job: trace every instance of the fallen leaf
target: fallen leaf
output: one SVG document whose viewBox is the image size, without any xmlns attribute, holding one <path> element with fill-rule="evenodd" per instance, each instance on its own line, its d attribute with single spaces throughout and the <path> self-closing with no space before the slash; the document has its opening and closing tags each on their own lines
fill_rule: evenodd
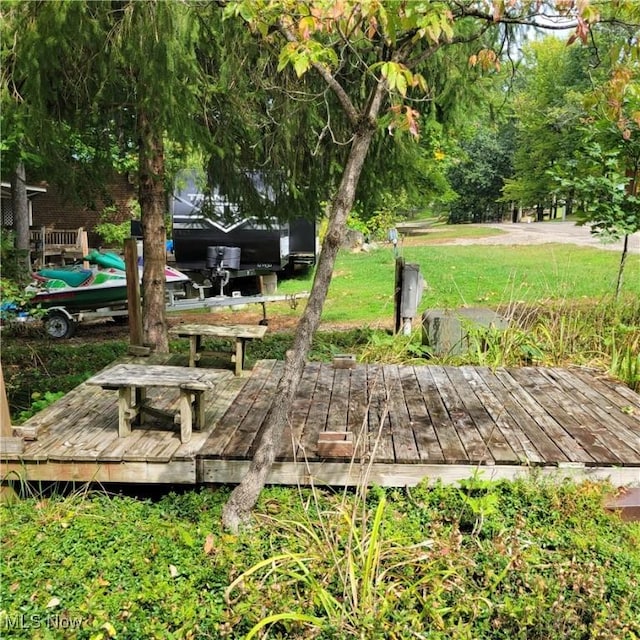
<svg viewBox="0 0 640 640">
<path fill-rule="evenodd" d="M 49 601 L 46 606 L 47 609 L 55 608 L 56 607 L 60 604 L 60 600 L 56 597 L 52 597 Z"/>
<path fill-rule="evenodd" d="M 213 552 L 214 548 L 214 536 L 211 532 L 207 536 L 205 541 L 203 550 L 204 550 L 205 555 L 209 555 Z"/>
<path fill-rule="evenodd" d="M 179 574 L 178 568 L 171 564 L 170 566 L 169 564 L 169 571 L 172 578 L 176 578 Z"/>
</svg>

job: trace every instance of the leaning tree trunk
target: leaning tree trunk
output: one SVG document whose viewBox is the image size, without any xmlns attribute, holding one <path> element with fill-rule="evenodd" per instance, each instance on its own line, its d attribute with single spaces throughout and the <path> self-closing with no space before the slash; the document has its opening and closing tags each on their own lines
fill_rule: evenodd
<svg viewBox="0 0 640 640">
<path fill-rule="evenodd" d="M 138 115 L 139 133 L 139 196 L 143 237 L 143 256 L 144 262 L 142 286 L 143 308 L 143 340 L 158 352 L 168 353 L 168 341 L 165 296 L 166 232 L 165 221 L 164 156 L 162 133 L 155 130 L 143 109 Z"/>
<path fill-rule="evenodd" d="M 300 381 L 306 359 L 311 347 L 313 337 L 319 325 L 321 314 L 329 287 L 337 254 L 341 244 L 348 215 L 353 205 L 357 185 L 375 131 L 377 117 L 384 93 L 382 82 L 376 88 L 367 113 L 354 137 L 338 191 L 330 206 L 329 227 L 324 240 L 308 302 L 297 329 L 292 349 L 287 354 L 283 375 L 278 384 L 275 396 L 279 401 L 273 403 L 265 419 L 265 426 L 247 474 L 233 492 L 224 507 L 222 517 L 223 527 L 236 532 L 240 525 L 246 522 L 264 486 L 289 417 L 289 412 Z"/>
<path fill-rule="evenodd" d="M 30 250 L 29 221 L 29 211 L 26 180 L 26 173 L 24 164 L 21 160 L 16 167 L 11 179 L 11 189 L 15 236 L 15 247 L 21 252 L 25 252 L 20 256 L 20 261 L 24 267 L 25 275 L 30 273 L 31 269 Z"/>
</svg>

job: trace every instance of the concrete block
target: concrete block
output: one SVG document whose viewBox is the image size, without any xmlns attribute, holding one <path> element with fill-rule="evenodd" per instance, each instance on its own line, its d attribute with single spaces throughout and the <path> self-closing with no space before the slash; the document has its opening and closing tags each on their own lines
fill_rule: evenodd
<svg viewBox="0 0 640 640">
<path fill-rule="evenodd" d="M 508 326 L 508 322 L 493 310 L 485 308 L 464 308 L 466 309 L 450 310 L 438 309 L 424 311 L 422 318 L 422 332 L 423 336 L 422 343 L 430 348 L 431 352 L 435 355 L 458 355 L 464 353 L 468 350 L 468 327 L 478 327 L 504 329 Z"/>
</svg>

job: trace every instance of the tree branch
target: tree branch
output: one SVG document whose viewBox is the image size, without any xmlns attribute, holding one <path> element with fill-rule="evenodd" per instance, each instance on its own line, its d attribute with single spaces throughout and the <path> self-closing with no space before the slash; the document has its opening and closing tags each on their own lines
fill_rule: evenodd
<svg viewBox="0 0 640 640">
<path fill-rule="evenodd" d="M 317 71 L 337 97 L 342 106 L 344 111 L 352 125 L 357 125 L 359 118 L 359 113 L 346 92 L 342 86 L 327 67 L 317 62 L 311 62 L 311 66 Z M 278 20 L 277 25 L 278 30 L 288 42 L 295 43 L 300 43 L 289 29 L 284 24 L 282 20 Z"/>
</svg>

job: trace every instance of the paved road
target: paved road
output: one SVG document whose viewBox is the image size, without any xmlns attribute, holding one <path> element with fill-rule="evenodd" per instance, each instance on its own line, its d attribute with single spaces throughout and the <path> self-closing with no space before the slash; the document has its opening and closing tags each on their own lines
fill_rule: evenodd
<svg viewBox="0 0 640 640">
<path fill-rule="evenodd" d="M 598 237 L 591 234 L 588 226 L 578 226 L 571 222 L 559 221 L 552 222 L 518 223 L 502 223 L 479 225 L 499 229 L 505 232 L 501 235 L 475 239 L 471 238 L 452 240 L 450 244 L 523 245 L 553 243 L 566 243 L 593 247 L 607 250 L 622 251 L 622 241 L 610 243 L 603 243 Z M 640 233 L 636 233 L 629 240 L 629 253 L 640 254 Z"/>
</svg>

